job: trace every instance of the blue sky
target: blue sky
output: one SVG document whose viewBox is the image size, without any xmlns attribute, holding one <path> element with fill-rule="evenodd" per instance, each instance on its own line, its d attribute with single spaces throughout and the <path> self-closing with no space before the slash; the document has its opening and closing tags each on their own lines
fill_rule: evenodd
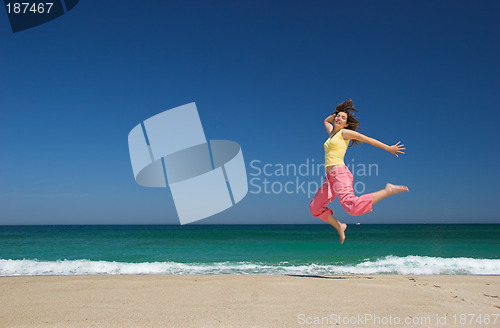
<svg viewBox="0 0 500 328">
<path fill-rule="evenodd" d="M 500 2 L 496 1 L 299 1 L 105 1 L 82 0 L 72 11 L 50 22 L 22 32 L 11 33 L 6 13 L 0 13 L 0 127 L 0 224 L 178 224 L 178 219 L 169 189 L 145 188 L 135 184 L 128 152 L 127 137 L 130 130 L 141 121 L 173 107 L 196 101 L 207 139 L 232 139 L 241 145 L 249 179 L 255 178 L 247 196 L 238 205 L 198 223 L 321 223 L 310 215 L 308 205 L 312 196 L 302 192 L 257 193 L 259 182 L 256 167 L 323 162 L 323 143 L 327 136 L 322 122 L 339 103 L 352 97 L 364 133 L 389 145 L 401 140 L 408 150 L 398 158 L 373 146 L 350 147 L 345 157 L 346 164 L 378 166 L 377 174 L 353 177 L 366 192 L 378 191 L 388 182 L 408 185 L 411 192 L 386 199 L 375 205 L 373 213 L 351 218 L 335 200 L 331 205 L 337 218 L 350 223 L 500 223 L 495 204 L 499 198 L 497 127 L 499 122 L 500 30 Z M 266 178 L 277 185 L 292 181 L 321 183 L 322 176 L 272 176 Z"/>
</svg>

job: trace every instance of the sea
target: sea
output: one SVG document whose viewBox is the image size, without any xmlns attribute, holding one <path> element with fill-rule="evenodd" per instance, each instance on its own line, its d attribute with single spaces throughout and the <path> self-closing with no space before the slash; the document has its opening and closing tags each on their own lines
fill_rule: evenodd
<svg viewBox="0 0 500 328">
<path fill-rule="evenodd" d="M 313 225 L 131 225 L 57 226 L 0 226 L 0 276 L 69 275 L 233 274 L 298 275 L 375 275 L 379 274 L 414 275 L 500 275 L 500 225 L 475 224 L 471 225 L 448 224 L 396 225 L 348 225 L 346 242 L 340 246 L 337 233 L 330 225 L 317 224 Z"/>
</svg>

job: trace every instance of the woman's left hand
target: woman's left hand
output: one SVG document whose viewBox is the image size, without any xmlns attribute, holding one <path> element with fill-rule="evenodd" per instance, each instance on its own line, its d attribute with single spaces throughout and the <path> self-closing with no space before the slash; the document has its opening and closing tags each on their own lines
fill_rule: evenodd
<svg viewBox="0 0 500 328">
<path fill-rule="evenodd" d="M 399 152 L 401 154 L 406 154 L 401 150 L 405 150 L 407 148 L 404 148 L 404 144 L 400 144 L 400 140 L 397 144 L 390 146 L 388 151 L 397 157 L 398 157 Z"/>
</svg>

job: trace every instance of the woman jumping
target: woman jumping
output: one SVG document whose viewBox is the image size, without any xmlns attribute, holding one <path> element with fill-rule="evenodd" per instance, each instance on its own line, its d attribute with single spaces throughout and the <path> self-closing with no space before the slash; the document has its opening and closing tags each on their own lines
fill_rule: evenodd
<svg viewBox="0 0 500 328">
<path fill-rule="evenodd" d="M 352 174 L 344 163 L 344 158 L 350 139 L 355 145 L 364 142 L 385 150 L 398 157 L 398 154 L 404 154 L 404 145 L 399 143 L 389 146 L 379 141 L 354 131 L 358 128 L 359 122 L 352 112 L 358 112 L 353 107 L 352 99 L 338 105 L 335 112 L 325 119 L 324 123 L 329 136 L 324 144 L 326 176 L 325 181 L 311 201 L 309 206 L 312 215 L 332 225 L 338 231 L 341 245 L 344 241 L 347 225 L 333 217 L 333 211 L 326 206 L 337 196 L 341 205 L 350 215 L 358 216 L 372 211 L 373 204 L 391 195 L 409 191 L 408 186 L 395 185 L 388 183 L 384 189 L 358 197 L 354 195 Z"/>
</svg>

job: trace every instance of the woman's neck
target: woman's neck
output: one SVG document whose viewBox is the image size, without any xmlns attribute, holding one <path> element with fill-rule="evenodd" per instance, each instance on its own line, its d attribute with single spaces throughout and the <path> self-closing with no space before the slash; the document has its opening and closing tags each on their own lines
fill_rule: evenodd
<svg viewBox="0 0 500 328">
<path fill-rule="evenodd" d="M 339 128 L 335 127 L 332 134 L 334 135 L 339 132 L 339 131 L 343 129 L 344 128 Z"/>
</svg>

